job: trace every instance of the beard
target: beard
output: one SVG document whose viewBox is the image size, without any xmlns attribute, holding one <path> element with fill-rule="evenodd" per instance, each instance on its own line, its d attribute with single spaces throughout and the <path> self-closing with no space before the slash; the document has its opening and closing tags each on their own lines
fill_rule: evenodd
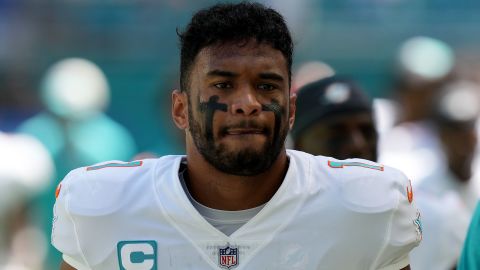
<svg viewBox="0 0 480 270">
<path fill-rule="evenodd" d="M 204 127 L 211 127 L 203 130 L 198 122 L 194 120 L 190 106 L 188 109 L 189 119 L 189 129 L 195 145 L 199 152 L 207 162 L 220 171 L 229 174 L 241 176 L 252 176 L 260 174 L 268 170 L 274 163 L 283 148 L 288 131 L 287 125 L 280 127 L 275 127 L 273 132 L 267 128 L 263 128 L 264 133 L 268 138 L 265 143 L 261 146 L 259 150 L 247 147 L 238 151 L 229 150 L 225 144 L 217 143 L 214 136 L 212 125 L 204 125 Z M 259 126 L 252 123 L 242 122 L 234 127 L 257 127 Z M 221 128 L 220 136 L 225 136 L 226 132 L 230 126 Z M 282 124 L 279 118 L 275 123 L 277 126 Z"/>
</svg>

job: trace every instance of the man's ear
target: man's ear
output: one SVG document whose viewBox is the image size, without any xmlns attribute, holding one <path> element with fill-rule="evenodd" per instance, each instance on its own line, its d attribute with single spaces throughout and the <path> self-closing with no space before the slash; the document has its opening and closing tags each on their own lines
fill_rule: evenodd
<svg viewBox="0 0 480 270">
<path fill-rule="evenodd" d="M 295 121 L 296 103 L 297 97 L 295 93 L 292 93 L 289 98 L 290 99 L 289 106 L 289 126 L 290 130 L 292 129 Z"/>
<path fill-rule="evenodd" d="M 177 127 L 184 130 L 184 129 L 188 128 L 188 101 L 187 94 L 177 89 L 175 89 L 172 93 L 172 117 L 174 122 Z"/>
</svg>

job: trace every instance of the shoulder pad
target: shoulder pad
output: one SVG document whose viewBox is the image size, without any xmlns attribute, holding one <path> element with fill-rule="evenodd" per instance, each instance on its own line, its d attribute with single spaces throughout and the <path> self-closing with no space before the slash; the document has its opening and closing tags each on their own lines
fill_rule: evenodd
<svg viewBox="0 0 480 270">
<path fill-rule="evenodd" d="M 337 187 L 341 199 L 345 206 L 352 210 L 360 212 L 381 212 L 390 210 L 396 208 L 399 202 L 400 196 L 408 197 L 411 193 L 411 186 L 409 181 L 403 173 L 396 169 L 370 161 L 361 159 L 355 159 L 339 160 L 324 157 L 320 162 L 324 163 L 322 167 L 328 172 L 327 174 L 331 179 L 333 186 Z"/>
<path fill-rule="evenodd" d="M 99 163 L 92 166 L 78 168 L 69 173 L 61 183 L 62 187 L 61 193 L 65 193 L 68 204 L 69 211 L 73 214 L 90 216 L 105 215 L 115 211 L 120 208 L 126 203 L 128 203 L 128 199 L 140 186 L 150 182 L 152 170 L 155 160 L 142 160 L 129 162 L 111 161 Z"/>
</svg>

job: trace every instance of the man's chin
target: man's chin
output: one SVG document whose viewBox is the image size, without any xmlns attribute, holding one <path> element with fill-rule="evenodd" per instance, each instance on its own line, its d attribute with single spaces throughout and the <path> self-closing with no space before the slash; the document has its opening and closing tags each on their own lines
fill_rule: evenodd
<svg viewBox="0 0 480 270">
<path fill-rule="evenodd" d="M 234 149 L 244 149 L 247 147 L 256 148 L 260 149 L 260 148 L 264 147 L 268 140 L 268 137 L 263 134 L 249 134 L 247 135 L 228 135 L 219 140 L 218 142 L 226 147 Z"/>
<path fill-rule="evenodd" d="M 225 149 L 224 154 L 226 157 L 251 157 L 249 158 L 258 157 L 265 157 L 267 154 L 264 147 L 247 145 L 243 145 L 245 146 L 232 147 L 224 148 Z"/>
<path fill-rule="evenodd" d="M 264 148 L 258 149 L 243 146 L 239 151 L 230 149 L 227 151 L 222 151 L 215 159 L 215 164 L 217 168 L 224 172 L 231 174 L 243 176 L 252 176 L 260 174 L 266 171 L 271 166 L 272 162 L 269 158 L 267 153 Z"/>
</svg>

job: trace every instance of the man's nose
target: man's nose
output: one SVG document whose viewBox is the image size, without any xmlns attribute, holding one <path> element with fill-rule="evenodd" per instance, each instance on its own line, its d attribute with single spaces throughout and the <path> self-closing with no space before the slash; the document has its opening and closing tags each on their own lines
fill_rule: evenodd
<svg viewBox="0 0 480 270">
<path fill-rule="evenodd" d="M 254 115 L 259 114 L 262 108 L 261 104 L 258 99 L 256 91 L 250 86 L 245 86 L 238 90 L 238 94 L 234 96 L 234 99 L 232 105 L 232 114 L 242 114 L 246 116 L 250 116 Z"/>
</svg>

